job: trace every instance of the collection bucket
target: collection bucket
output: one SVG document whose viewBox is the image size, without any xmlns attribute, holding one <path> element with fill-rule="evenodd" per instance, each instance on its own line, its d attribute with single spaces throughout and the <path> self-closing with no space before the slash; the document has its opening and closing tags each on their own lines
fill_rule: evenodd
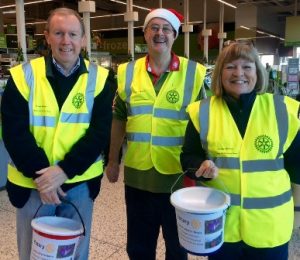
<svg viewBox="0 0 300 260">
<path fill-rule="evenodd" d="M 31 224 L 33 232 L 32 235 L 32 240 L 31 253 L 30 260 L 51 260 L 49 259 L 71 260 L 75 259 L 75 253 L 80 241 L 80 237 L 85 235 L 85 227 L 81 216 L 78 210 L 73 203 L 64 201 L 73 206 L 79 215 L 81 223 L 75 220 L 63 217 L 53 216 L 45 216 L 34 218 L 32 219 Z M 40 206 L 37 211 L 42 207 Z"/>
<path fill-rule="evenodd" d="M 172 193 L 170 200 L 172 205 L 175 207 L 179 240 L 182 247 L 189 253 L 196 255 L 206 255 L 216 251 L 221 247 L 224 241 L 224 228 L 226 216 L 226 211 L 230 204 L 230 196 L 223 192 L 212 188 L 204 187 L 189 187 L 180 189 Z"/>
</svg>

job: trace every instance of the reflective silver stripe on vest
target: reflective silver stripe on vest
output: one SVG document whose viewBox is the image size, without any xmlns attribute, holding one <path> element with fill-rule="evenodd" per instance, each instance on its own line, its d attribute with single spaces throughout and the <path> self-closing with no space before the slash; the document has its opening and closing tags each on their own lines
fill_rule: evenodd
<svg viewBox="0 0 300 260">
<path fill-rule="evenodd" d="M 75 114 L 69 113 L 64 113 L 64 111 L 61 115 L 61 122 L 66 123 L 88 123 L 90 122 L 91 114 L 89 113 L 79 113 Z"/>
<path fill-rule="evenodd" d="M 271 197 L 257 198 L 244 198 L 243 203 L 243 208 L 248 209 L 265 209 L 277 207 L 286 203 L 290 201 L 292 196 L 292 194 L 291 190 L 289 190 L 279 195 Z"/>
<path fill-rule="evenodd" d="M 200 137 L 204 150 L 208 151 L 208 146 L 207 139 L 208 133 L 209 119 L 210 107 L 211 97 L 208 97 L 208 98 L 201 101 L 199 107 L 199 123 L 202 122 L 206 122 L 200 126 Z"/>
<path fill-rule="evenodd" d="M 128 115 L 130 116 L 134 116 L 142 114 L 151 114 L 153 113 L 154 117 L 161 118 L 171 119 L 178 120 L 186 120 L 188 119 L 188 115 L 185 110 L 185 108 L 183 108 L 179 111 L 172 110 L 168 109 L 156 109 L 153 111 L 153 106 L 147 105 L 145 106 L 129 106 L 128 109 Z"/>
<path fill-rule="evenodd" d="M 234 157 L 218 157 L 216 158 L 211 158 L 214 162 L 218 168 L 229 169 L 240 169 L 240 162 L 238 158 Z"/>
<path fill-rule="evenodd" d="M 256 172 L 271 171 L 275 171 L 280 170 L 284 168 L 284 160 L 281 158 L 277 159 L 261 160 L 243 161 L 243 172 L 247 173 Z"/>
<path fill-rule="evenodd" d="M 151 138 L 151 134 L 147 133 L 127 133 L 127 139 L 128 141 L 143 142 L 150 142 Z"/>
<path fill-rule="evenodd" d="M 280 170 L 284 168 L 284 162 L 282 158 L 279 158 L 279 159 L 272 160 L 274 159 L 266 160 L 252 160 L 242 162 L 242 171 L 245 173 L 255 172 L 262 171 L 260 172 L 267 171 L 275 171 Z M 211 158 L 215 163 L 218 168 L 229 169 L 240 169 L 240 162 L 238 158 L 234 157 L 218 157 L 216 158 Z"/>
<path fill-rule="evenodd" d="M 29 62 L 27 62 L 22 64 L 22 69 L 25 76 L 25 80 L 30 89 L 29 94 L 30 92 L 29 97 L 28 103 L 29 107 L 29 117 L 30 125 L 33 125 L 34 120 L 33 115 L 33 105 L 32 107 L 33 101 L 33 95 L 34 81 L 34 77 L 31 65 Z M 38 121 L 40 121 L 39 119 Z"/>
<path fill-rule="evenodd" d="M 288 132 L 288 117 L 286 105 L 284 102 L 284 96 L 278 95 L 274 95 L 273 99 L 274 101 L 275 112 L 279 131 L 279 150 L 277 156 L 278 158 L 282 153 L 283 155 L 283 147 L 285 142 L 287 138 Z"/>
<path fill-rule="evenodd" d="M 253 198 L 243 198 L 243 203 L 242 208 L 247 209 L 268 209 L 272 208 L 277 207 L 290 201 L 292 197 L 292 193 L 290 189 L 289 191 L 283 193 L 279 195 L 271 197 Z M 233 206 L 241 206 L 241 199 L 239 194 L 236 194 L 230 193 L 230 205 Z"/>
<path fill-rule="evenodd" d="M 30 88 L 32 90 L 34 86 L 34 77 L 31 65 L 29 62 L 25 62 L 27 63 L 22 64 L 22 69 L 24 73 L 25 77 L 25 80 L 27 84 Z"/>
<path fill-rule="evenodd" d="M 33 111 L 33 102 L 34 90 L 35 80 L 31 64 L 29 62 L 25 62 L 27 63 L 22 64 L 22 69 L 25 76 L 25 80 L 30 89 L 29 94 L 29 98 L 28 102 L 29 108 L 29 117 L 30 125 L 33 126 L 39 126 L 54 127 L 56 123 L 56 121 L 55 117 L 45 116 L 34 116 Z"/>
<path fill-rule="evenodd" d="M 189 105 L 187 104 L 190 104 L 192 100 L 191 99 L 193 91 L 195 78 L 195 74 L 197 63 L 191 60 L 188 60 L 188 64 L 186 73 L 184 90 L 183 105 L 185 107 Z"/>
<path fill-rule="evenodd" d="M 239 194 L 235 194 L 231 193 L 229 194 L 230 196 L 230 205 L 235 206 L 240 206 L 241 204 L 241 199 Z"/>
<path fill-rule="evenodd" d="M 131 89 L 131 85 L 133 76 L 133 72 L 135 64 L 135 61 L 130 61 L 132 62 L 129 62 L 126 68 L 126 76 L 125 87 L 126 99 L 127 103 L 131 104 L 130 103 Z"/>
<path fill-rule="evenodd" d="M 153 112 L 153 106 L 149 105 L 144 105 L 146 106 L 132 106 L 128 107 L 128 115 L 133 116 L 141 114 L 152 114 Z"/>
<path fill-rule="evenodd" d="M 184 137 L 166 137 L 152 136 L 152 141 L 151 138 L 151 134 L 145 133 L 128 133 L 127 135 L 127 139 L 128 141 L 139 142 L 150 142 L 153 144 L 151 145 L 166 146 L 179 146 L 183 144 Z"/>
<path fill-rule="evenodd" d="M 184 138 L 182 137 L 165 137 L 153 136 L 152 139 L 152 143 L 153 145 L 162 146 L 181 146 L 183 144 Z"/>
<path fill-rule="evenodd" d="M 186 112 L 186 108 L 184 107 L 183 109 L 182 107 L 180 111 L 178 111 L 167 109 L 155 109 L 154 112 L 154 117 L 161 118 L 180 120 L 188 120 L 188 114 Z"/>
<path fill-rule="evenodd" d="M 56 121 L 54 117 L 44 116 L 34 116 L 33 118 L 34 122 L 34 126 L 42 126 L 51 127 L 55 127 L 56 123 Z"/>
<path fill-rule="evenodd" d="M 90 62 L 89 65 L 88 71 L 89 71 L 88 75 L 87 84 L 85 95 L 85 100 L 87 108 L 88 113 L 61 113 L 61 122 L 68 123 L 89 123 L 91 118 L 94 101 L 94 97 L 95 91 L 98 69 L 96 64 Z"/>
</svg>

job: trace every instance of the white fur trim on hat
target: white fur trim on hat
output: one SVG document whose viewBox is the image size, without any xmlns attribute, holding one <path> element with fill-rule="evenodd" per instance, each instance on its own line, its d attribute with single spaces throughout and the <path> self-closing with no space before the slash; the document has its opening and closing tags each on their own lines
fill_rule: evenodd
<svg viewBox="0 0 300 260">
<path fill-rule="evenodd" d="M 145 30 L 149 22 L 154 18 L 160 18 L 164 19 L 170 23 L 175 30 L 176 32 L 176 38 L 178 35 L 178 31 L 181 24 L 180 20 L 178 18 L 175 14 L 168 10 L 163 8 L 157 8 L 159 9 L 155 9 L 150 12 L 149 13 L 146 17 L 144 23 L 143 30 Z"/>
</svg>

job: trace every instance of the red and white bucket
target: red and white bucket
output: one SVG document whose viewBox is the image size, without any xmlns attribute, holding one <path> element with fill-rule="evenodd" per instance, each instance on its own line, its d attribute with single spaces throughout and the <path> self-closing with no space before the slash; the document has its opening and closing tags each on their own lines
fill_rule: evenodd
<svg viewBox="0 0 300 260">
<path fill-rule="evenodd" d="M 41 260 L 56 259 L 69 260 L 74 259 L 75 254 L 80 238 L 83 233 L 83 229 L 82 224 L 74 220 L 66 218 L 60 217 L 50 216 L 34 218 L 31 223 L 33 230 L 32 244 L 30 260 Z"/>
<path fill-rule="evenodd" d="M 51 260 L 49 259 L 71 260 L 75 259 L 76 250 L 80 242 L 80 238 L 85 235 L 85 226 L 82 218 L 77 208 L 73 203 L 66 200 L 62 200 L 62 202 L 72 205 L 76 211 L 79 216 L 81 223 L 73 219 L 63 217 L 53 216 L 46 216 L 36 217 L 39 210 L 43 205 L 42 203 L 37 210 L 31 223 L 32 229 L 33 230 L 32 239 L 31 253 L 30 260 Z"/>
</svg>

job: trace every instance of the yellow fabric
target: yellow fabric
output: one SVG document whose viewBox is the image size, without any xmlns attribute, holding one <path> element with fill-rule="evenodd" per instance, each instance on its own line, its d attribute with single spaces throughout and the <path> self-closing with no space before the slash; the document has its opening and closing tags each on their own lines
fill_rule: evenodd
<svg viewBox="0 0 300 260">
<path fill-rule="evenodd" d="M 83 114 L 88 114 L 88 111 L 85 96 L 87 85 L 88 73 L 82 74 L 69 94 L 60 111 L 59 110 L 56 99 L 51 86 L 46 77 L 45 64 L 44 58 L 42 57 L 30 61 L 34 79 L 34 90 L 31 110 L 34 113 L 29 116 L 32 118 L 39 116 L 42 118 L 51 118 L 54 122 L 52 127 L 46 125 L 40 126 L 36 125 L 31 121 L 30 130 L 34 136 L 38 145 L 43 148 L 51 165 L 53 165 L 64 158 L 65 155 L 70 149 L 85 133 L 89 126 L 89 122 L 62 122 L 61 119 L 63 113 L 74 115 Z M 30 88 L 27 84 L 21 64 L 9 70 L 18 89 L 24 98 L 28 101 L 30 107 Z M 83 175 L 78 175 L 71 179 L 66 181 L 66 183 L 74 183 L 90 179 L 102 174 L 103 168 L 103 164 L 102 160 L 97 160 Z M 32 178 L 27 178 L 20 172 L 11 165 L 8 167 L 8 179 L 13 183 L 25 187 L 35 188 Z M 108 74 L 108 70 L 98 66 L 95 90 L 93 96 L 97 96 L 103 89 Z M 83 102 L 81 106 L 76 108 L 74 104 L 77 100 L 78 94 Z M 89 61 L 85 61 L 87 69 L 89 65 Z"/>
<path fill-rule="evenodd" d="M 128 116 L 126 131 L 128 134 L 137 132 L 151 135 L 151 137 L 155 136 L 170 137 L 184 137 L 185 130 L 188 120 L 179 120 L 160 118 L 154 117 L 153 112 L 156 108 L 178 111 L 183 108 L 184 84 L 185 82 L 188 60 L 184 58 L 180 57 L 180 71 L 176 71 L 170 72 L 157 95 L 156 94 L 151 80 L 145 68 L 145 58 L 138 59 L 135 64 L 131 86 L 130 106 L 132 107 L 149 105 L 154 107 L 151 114 L 141 114 L 133 116 Z M 153 167 L 159 172 L 163 174 L 174 174 L 182 172 L 179 157 L 181 150 L 181 145 L 174 146 L 152 145 L 151 142 L 142 142 L 128 141 L 128 148 L 125 157 L 125 165 L 132 168 L 140 170 L 147 170 Z M 193 102 L 197 97 L 200 91 L 205 74 L 205 68 L 201 65 L 197 63 L 192 96 L 189 102 Z M 125 91 L 126 71 L 127 64 L 119 65 L 118 72 L 118 94 L 124 102 L 128 98 Z M 176 90 L 179 95 L 179 102 L 172 103 L 167 101 L 167 92 Z"/>
<path fill-rule="evenodd" d="M 275 113 L 275 109 L 272 96 L 267 94 L 257 96 L 250 115 L 245 134 L 243 140 L 226 104 L 221 98 L 212 97 L 210 105 L 209 121 L 207 141 L 208 141 L 208 153 L 211 158 L 226 157 L 231 157 L 238 158 L 241 166 L 243 161 L 276 159 L 280 142 Z M 262 209 L 246 209 L 241 206 L 232 206 L 228 209 L 225 227 L 225 242 L 236 242 L 242 240 L 249 245 L 258 248 L 275 247 L 288 242 L 291 236 L 293 224 L 293 202 L 292 197 L 288 202 L 274 208 Z M 275 171 L 269 171 L 250 173 L 243 172 L 242 169 L 228 169 L 220 168 L 217 180 L 208 182 L 208 185 L 221 189 L 232 194 L 240 195 L 242 204 L 245 197 L 251 198 L 274 197 L 290 190 L 290 180 L 288 174 L 284 169 Z M 299 103 L 292 99 L 286 97 L 284 101 L 287 107 L 289 124 L 288 129 L 288 135 L 283 147 L 283 154 L 287 149 L 298 132 L 300 124 L 297 115 L 299 107 Z M 188 110 L 191 119 L 196 129 L 200 132 L 201 126 L 207 122 L 199 122 L 199 101 L 189 106 Z M 259 152 L 255 144 L 256 138 L 263 135 L 268 136 L 272 141 L 271 150 L 268 152 Z M 279 158 L 284 158 L 281 153 Z"/>
</svg>

